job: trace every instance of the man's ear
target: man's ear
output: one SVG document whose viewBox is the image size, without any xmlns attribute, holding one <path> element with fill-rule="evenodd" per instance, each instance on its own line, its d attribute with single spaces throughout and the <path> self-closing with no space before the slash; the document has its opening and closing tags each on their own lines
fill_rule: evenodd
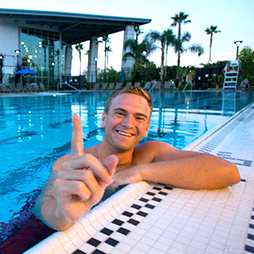
<svg viewBox="0 0 254 254">
<path fill-rule="evenodd" d="M 106 114 L 107 113 L 103 112 L 102 117 L 101 127 L 104 128 L 105 128 L 105 122 Z"/>
<path fill-rule="evenodd" d="M 149 123 L 148 121 L 146 128 L 146 132 L 145 132 L 143 137 L 145 137 L 143 138 L 147 137 L 147 134 L 151 125 L 151 121 L 149 119 Z"/>
</svg>

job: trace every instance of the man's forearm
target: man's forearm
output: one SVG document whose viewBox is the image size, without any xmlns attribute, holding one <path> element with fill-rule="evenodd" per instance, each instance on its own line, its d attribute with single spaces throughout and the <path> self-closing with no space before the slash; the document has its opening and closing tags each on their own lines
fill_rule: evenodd
<svg viewBox="0 0 254 254">
<path fill-rule="evenodd" d="M 53 184 L 56 178 L 57 172 L 57 171 L 52 168 L 51 169 L 51 174 L 40 195 L 37 199 L 35 205 L 34 211 L 35 215 L 47 225 L 52 228 L 58 230 L 62 230 L 68 227 L 69 223 L 68 223 L 62 218 L 61 218 L 57 212 L 57 205 L 55 195 L 53 189 Z"/>
<path fill-rule="evenodd" d="M 64 230 L 68 228 L 74 224 L 76 222 L 67 221 L 64 217 L 64 216 L 60 214 L 56 204 L 56 200 L 50 197 L 45 198 L 44 196 L 43 200 L 45 201 L 39 200 L 37 202 L 35 208 L 35 212 L 36 216 L 40 219 L 47 225 L 52 228 L 56 230 Z"/>
<path fill-rule="evenodd" d="M 140 175 L 143 180 L 147 181 L 151 181 L 160 183 L 172 185 L 178 187 L 190 189 L 213 189 L 225 187 L 234 184 L 238 183 L 240 179 L 239 173 L 237 167 L 233 164 L 227 161 L 213 156 L 203 154 L 194 157 L 178 159 L 169 161 L 154 162 L 154 163 L 139 165 L 136 166 L 136 170 Z"/>
</svg>

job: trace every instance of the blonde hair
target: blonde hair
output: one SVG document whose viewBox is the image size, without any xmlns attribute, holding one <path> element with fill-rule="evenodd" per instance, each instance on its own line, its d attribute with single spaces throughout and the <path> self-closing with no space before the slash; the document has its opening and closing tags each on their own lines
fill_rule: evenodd
<svg viewBox="0 0 254 254">
<path fill-rule="evenodd" d="M 109 97 L 106 104 L 105 109 L 105 113 L 107 113 L 108 115 L 109 109 L 110 107 L 113 99 L 122 94 L 133 94 L 138 95 L 146 99 L 147 102 L 149 106 L 150 110 L 150 114 L 149 119 L 150 119 L 152 113 L 153 107 L 153 99 L 151 95 L 141 87 L 140 86 L 137 86 L 133 87 L 126 87 L 115 90 Z"/>
</svg>

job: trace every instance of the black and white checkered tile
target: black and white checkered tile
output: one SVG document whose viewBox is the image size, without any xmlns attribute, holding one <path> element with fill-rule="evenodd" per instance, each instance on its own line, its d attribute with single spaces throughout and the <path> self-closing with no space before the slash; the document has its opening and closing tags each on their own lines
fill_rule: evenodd
<svg viewBox="0 0 254 254">
<path fill-rule="evenodd" d="M 245 244 L 245 251 L 248 253 L 254 253 L 254 205 L 253 203 L 253 207 L 251 216 L 248 230 L 247 237 Z"/>
<path fill-rule="evenodd" d="M 232 157 L 232 153 L 230 152 L 221 152 L 221 151 L 216 154 L 216 155 L 222 158 L 230 161 L 236 165 L 239 166 L 244 166 L 251 167 L 252 163 L 252 162 L 253 161 L 244 159 L 236 158 Z"/>
<path fill-rule="evenodd" d="M 166 185 L 157 185 L 148 191 L 137 200 L 126 210 L 120 215 L 107 225 L 98 232 L 78 249 L 72 254 L 102 254 L 107 253 L 111 250 L 139 224 L 145 218 L 149 215 L 149 212 L 156 208 L 156 205 L 162 201 L 170 192 L 174 188 Z"/>
<path fill-rule="evenodd" d="M 212 137 L 212 138 L 207 141 L 209 142 L 205 142 L 204 145 L 201 146 L 198 151 L 200 152 L 207 153 L 211 153 L 224 141 L 227 136 L 228 131 L 229 133 L 229 128 L 233 128 L 235 127 L 236 123 L 234 122 L 232 123 L 231 121 L 230 126 L 224 126 L 224 128 L 220 129 L 220 131 L 216 133 Z"/>
<path fill-rule="evenodd" d="M 227 160 L 233 163 L 237 166 L 240 166 L 251 167 L 252 163 L 252 160 L 248 160 L 239 158 L 232 157 L 232 153 L 230 152 L 223 152 L 221 151 L 216 154 L 217 156 Z M 245 182 L 246 181 L 245 179 L 241 179 L 241 181 Z"/>
</svg>

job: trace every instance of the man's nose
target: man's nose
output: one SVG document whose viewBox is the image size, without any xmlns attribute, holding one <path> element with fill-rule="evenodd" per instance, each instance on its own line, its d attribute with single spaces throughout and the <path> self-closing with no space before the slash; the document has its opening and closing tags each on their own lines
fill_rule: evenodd
<svg viewBox="0 0 254 254">
<path fill-rule="evenodd" d="M 122 124 L 126 126 L 126 127 L 130 127 L 134 125 L 135 123 L 135 117 L 131 115 L 126 115 L 122 121 Z"/>
</svg>

